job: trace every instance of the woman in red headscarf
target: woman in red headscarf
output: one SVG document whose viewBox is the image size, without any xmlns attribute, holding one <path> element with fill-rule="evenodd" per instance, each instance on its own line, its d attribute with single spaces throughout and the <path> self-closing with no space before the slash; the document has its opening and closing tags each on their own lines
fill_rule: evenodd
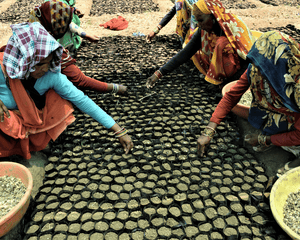
<svg viewBox="0 0 300 240">
<path fill-rule="evenodd" d="M 40 5 L 34 8 L 34 10 L 30 13 L 29 22 L 40 22 L 49 33 L 56 39 L 60 39 L 69 29 L 75 32 L 82 37 L 86 38 L 92 42 L 100 40 L 95 36 L 86 34 L 83 30 L 72 22 L 72 17 L 74 13 L 74 8 L 69 6 L 61 1 L 57 0 L 51 0 Z M 85 76 L 79 68 L 75 65 L 76 61 L 74 58 L 72 58 L 67 49 L 64 48 L 62 59 L 61 71 L 74 85 L 81 89 L 96 90 L 94 91 L 105 92 L 124 93 L 127 91 L 127 87 L 122 85 L 115 84 L 102 82 L 92 78 Z"/>
</svg>

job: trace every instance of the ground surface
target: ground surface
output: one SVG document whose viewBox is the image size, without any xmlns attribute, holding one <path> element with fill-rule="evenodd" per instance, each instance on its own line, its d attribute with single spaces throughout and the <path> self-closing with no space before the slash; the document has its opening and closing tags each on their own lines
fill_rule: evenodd
<svg viewBox="0 0 300 240">
<path fill-rule="evenodd" d="M 85 14 L 81 25 L 85 30 L 101 37 L 114 36 L 130 36 L 134 33 L 140 32 L 146 34 L 150 32 L 158 23 L 166 13 L 170 10 L 173 5 L 169 0 L 155 1 L 159 7 L 160 11 L 137 13 L 136 14 L 128 13 L 103 14 L 99 16 L 89 16 L 92 4 L 92 0 L 77 0 L 77 7 L 82 10 Z M 255 0 L 247 1 L 224 1 L 224 5 L 228 7 L 230 11 L 242 17 L 248 26 L 254 30 L 259 30 L 279 28 L 286 28 L 287 24 L 291 24 L 300 29 L 299 10 L 295 5 L 293 1 L 270 1 L 266 4 Z M 34 153 L 32 158 L 28 161 L 20 159 L 15 159 L 29 167 L 34 176 L 34 187 L 32 196 L 35 197 L 40 187 L 42 186 L 45 172 L 44 167 L 47 163 L 47 157 L 41 153 Z M 290 155 L 276 147 L 273 151 L 260 154 L 253 153 L 259 161 L 263 163 L 266 168 L 266 175 L 273 176 L 278 168 L 284 164 Z M 11 22 L 7 22 L 4 18 L 10 14 L 11 10 L 10 6 L 16 1 L 5 0 L 0 3 L 0 11 L 4 17 L 0 23 L 0 45 L 5 45 L 11 33 L 10 26 Z M 130 22 L 128 28 L 122 31 L 112 31 L 99 27 L 98 25 L 118 16 L 121 15 Z M 238 119 L 241 135 L 240 140 L 247 133 L 255 131 L 244 119 Z M 169 35 L 174 33 L 175 19 L 173 19 L 161 32 L 162 35 Z M 20 18 L 25 19 L 23 14 L 19 14 Z M 148 60 L 145 60 L 139 65 L 141 66 Z M 141 84 L 144 84 L 144 79 L 141 79 Z M 15 9 L 15 11 L 22 11 L 22 9 Z M 161 62 L 153 65 L 157 67 Z M 290 5 L 281 5 L 285 3 Z M 281 6 L 272 6 L 277 4 Z M 155 52 L 155 44 L 153 48 Z M 23 13 L 26 11 L 23 8 Z"/>
</svg>

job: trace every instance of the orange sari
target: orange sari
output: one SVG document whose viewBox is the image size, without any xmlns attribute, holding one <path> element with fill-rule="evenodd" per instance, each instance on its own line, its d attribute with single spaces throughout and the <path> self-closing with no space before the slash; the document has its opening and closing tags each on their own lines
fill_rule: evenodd
<svg viewBox="0 0 300 240">
<path fill-rule="evenodd" d="M 213 84 L 218 85 L 235 74 L 240 68 L 240 59 L 245 59 L 255 40 L 255 39 L 247 25 L 237 16 L 227 12 L 219 0 L 199 0 L 196 4 L 201 11 L 206 14 L 213 14 L 215 18 L 218 22 L 222 31 L 225 33 L 225 36 L 218 36 L 214 33 L 209 33 L 201 29 L 201 38 L 202 46 L 192 58 L 193 62 L 200 72 L 205 75 L 205 80 Z M 192 36 L 198 29 L 193 21 L 194 21 L 194 17 L 192 15 L 191 24 L 190 35 L 185 44 L 189 42 Z"/>
<path fill-rule="evenodd" d="M 72 113 L 74 110 L 71 103 L 63 99 L 53 90 L 49 90 L 46 94 L 46 101 L 44 109 L 40 110 L 35 106 L 34 102 L 27 93 L 19 79 L 9 79 L 10 88 L 19 110 L 9 110 L 10 118 L 5 115 L 4 122 L 0 122 L 0 157 L 5 157 L 17 154 L 27 159 L 31 158 L 30 152 L 43 150 L 52 138 L 53 142 L 66 128 L 70 124 L 74 122 L 75 118 Z M 2 63 L 3 57 L 3 51 L 0 54 L 0 61 L 2 70 L 5 76 L 6 75 L 4 67 Z"/>
</svg>

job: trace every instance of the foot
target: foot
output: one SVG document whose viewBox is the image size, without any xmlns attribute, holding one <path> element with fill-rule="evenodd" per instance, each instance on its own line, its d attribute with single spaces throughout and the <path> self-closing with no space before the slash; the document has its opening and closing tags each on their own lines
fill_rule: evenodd
<svg viewBox="0 0 300 240">
<path fill-rule="evenodd" d="M 280 177 L 284 174 L 290 170 L 299 166 L 300 166 L 300 158 L 298 158 L 293 161 L 288 162 L 284 165 L 285 166 L 279 169 L 278 170 L 276 175 L 278 176 L 276 177 Z"/>
</svg>

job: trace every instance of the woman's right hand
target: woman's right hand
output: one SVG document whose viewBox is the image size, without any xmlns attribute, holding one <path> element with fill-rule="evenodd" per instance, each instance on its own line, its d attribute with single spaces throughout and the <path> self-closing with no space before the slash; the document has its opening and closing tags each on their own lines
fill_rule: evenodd
<svg viewBox="0 0 300 240">
<path fill-rule="evenodd" d="M 134 145 L 131 138 L 128 134 L 126 134 L 124 135 L 120 137 L 119 136 L 119 140 L 124 149 L 126 155 L 127 154 L 128 154 L 131 149 L 132 149 Z"/>
<path fill-rule="evenodd" d="M 4 115 L 5 113 L 7 117 L 10 118 L 10 114 L 7 108 L 0 99 L 0 122 L 4 122 Z"/>
<path fill-rule="evenodd" d="M 154 73 L 153 75 L 148 78 L 147 77 L 146 86 L 148 88 L 152 88 L 154 87 L 156 83 L 159 79 Z"/>
<path fill-rule="evenodd" d="M 198 155 L 200 155 L 202 157 L 204 155 L 206 147 L 210 142 L 211 140 L 211 138 L 207 136 L 202 135 L 198 138 L 197 143 L 197 149 Z"/>
<path fill-rule="evenodd" d="M 156 35 L 157 34 L 152 31 L 151 33 L 147 35 L 146 40 L 147 42 L 151 42 L 152 40 Z"/>
</svg>

